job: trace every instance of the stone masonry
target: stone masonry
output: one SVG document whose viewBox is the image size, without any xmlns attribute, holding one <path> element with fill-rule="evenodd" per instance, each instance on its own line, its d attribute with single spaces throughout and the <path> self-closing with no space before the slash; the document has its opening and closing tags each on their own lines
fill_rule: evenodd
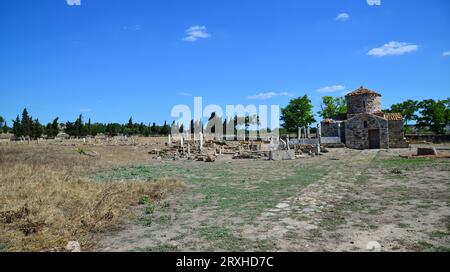
<svg viewBox="0 0 450 272">
<path fill-rule="evenodd" d="M 360 88 L 346 95 L 347 107 L 347 112 L 346 119 L 342 121 L 342 116 L 324 120 L 322 123 L 322 136 L 327 137 L 336 137 L 338 133 L 338 126 L 342 127 L 340 135 L 342 141 L 348 148 L 359 149 L 372 149 L 405 148 L 409 147 L 404 135 L 404 122 L 400 113 L 383 113 L 381 110 L 381 94 L 360 86 Z"/>
</svg>

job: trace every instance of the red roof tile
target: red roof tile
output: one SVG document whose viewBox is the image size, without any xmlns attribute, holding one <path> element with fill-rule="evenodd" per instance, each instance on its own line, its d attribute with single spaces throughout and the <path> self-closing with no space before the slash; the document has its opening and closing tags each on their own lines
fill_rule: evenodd
<svg viewBox="0 0 450 272">
<path fill-rule="evenodd" d="M 389 121 L 403 121 L 403 118 L 401 114 L 399 113 L 385 113 L 383 117 Z"/>
<path fill-rule="evenodd" d="M 382 97 L 380 96 L 382 95 L 378 93 L 363 87 L 362 85 L 361 87 L 354 91 L 346 95 L 346 97 L 352 97 L 362 95 L 374 95 Z"/>
</svg>

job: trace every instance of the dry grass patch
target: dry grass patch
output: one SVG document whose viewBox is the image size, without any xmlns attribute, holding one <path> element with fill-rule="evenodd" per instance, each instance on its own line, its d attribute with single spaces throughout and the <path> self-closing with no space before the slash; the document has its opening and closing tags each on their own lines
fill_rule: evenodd
<svg viewBox="0 0 450 272">
<path fill-rule="evenodd" d="M 56 151 L 47 155 L 44 150 L 40 157 L 36 151 L 31 151 L 25 147 L 0 147 L 0 251 L 64 251 L 68 241 L 79 241 L 83 250 L 89 250 L 95 247 L 95 233 L 116 229 L 128 219 L 134 216 L 131 207 L 137 205 L 142 197 L 146 197 L 152 201 L 156 201 L 163 198 L 167 194 L 184 188 L 184 184 L 178 180 L 167 179 L 150 182 L 145 181 L 109 182 L 94 182 L 86 178 L 81 169 L 92 168 L 92 165 L 87 166 L 85 160 L 73 155 L 72 152 Z M 37 147 L 28 147 L 32 149 Z"/>
</svg>

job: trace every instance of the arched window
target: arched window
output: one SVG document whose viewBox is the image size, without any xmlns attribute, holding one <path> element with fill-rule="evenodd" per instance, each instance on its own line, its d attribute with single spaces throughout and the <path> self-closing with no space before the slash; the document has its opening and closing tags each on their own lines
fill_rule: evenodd
<svg viewBox="0 0 450 272">
<path fill-rule="evenodd" d="M 368 128 L 368 122 L 366 121 L 364 121 L 364 128 Z"/>
<path fill-rule="evenodd" d="M 366 101 L 363 101 L 363 108 L 365 112 L 366 110 Z"/>
</svg>

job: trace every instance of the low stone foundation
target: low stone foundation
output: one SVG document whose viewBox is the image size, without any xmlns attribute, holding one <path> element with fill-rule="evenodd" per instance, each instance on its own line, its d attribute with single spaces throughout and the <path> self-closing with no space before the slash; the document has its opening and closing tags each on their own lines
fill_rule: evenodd
<svg viewBox="0 0 450 272">
<path fill-rule="evenodd" d="M 295 158 L 295 151 L 293 150 L 278 150 L 274 151 L 270 151 L 269 154 L 269 160 L 275 161 L 290 160 L 294 160 Z"/>
</svg>

